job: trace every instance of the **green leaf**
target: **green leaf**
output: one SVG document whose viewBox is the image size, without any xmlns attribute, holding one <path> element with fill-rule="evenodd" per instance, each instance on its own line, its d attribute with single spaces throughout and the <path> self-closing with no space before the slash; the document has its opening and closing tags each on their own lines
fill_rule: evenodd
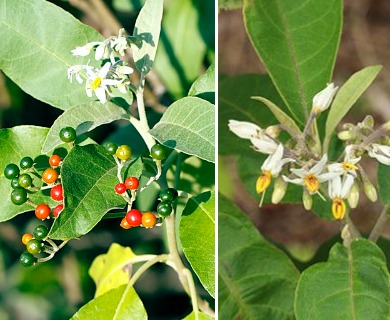
<svg viewBox="0 0 390 320">
<path fill-rule="evenodd" d="M 189 199 L 186 206 L 183 211 L 180 223 L 180 240 L 186 257 L 205 288 L 214 298 L 215 294 L 215 196 L 214 192 L 207 191 Z"/>
<path fill-rule="evenodd" d="M 70 320 L 88 320 L 92 319 L 97 320 L 147 320 L 148 318 L 143 304 L 133 287 L 126 288 L 126 284 L 119 287 L 120 288 L 113 289 L 98 297 L 92 300 L 80 309 Z"/>
<path fill-rule="evenodd" d="M 213 103 L 215 102 L 215 66 L 216 65 L 212 64 L 203 75 L 200 76 L 192 85 L 189 91 L 188 95 L 191 96 L 197 96 Z"/>
<path fill-rule="evenodd" d="M 263 102 L 270 110 L 278 121 L 279 121 L 283 128 L 285 130 L 293 137 L 298 137 L 301 133 L 299 128 L 296 124 L 293 119 L 290 118 L 287 114 L 282 111 L 280 107 L 279 107 L 269 100 L 265 98 L 261 97 L 251 97 L 255 100 L 257 100 Z"/>
<path fill-rule="evenodd" d="M 135 46 L 132 47 L 134 60 L 136 68 L 144 75 L 145 75 L 151 70 L 155 57 L 158 45 L 160 33 L 163 8 L 163 1 L 159 0 L 146 0 L 146 1 L 137 18 L 134 29 L 133 36 L 140 38 L 142 41 L 142 45 L 139 49 Z"/>
<path fill-rule="evenodd" d="M 378 65 L 367 67 L 357 72 L 349 78 L 339 90 L 330 108 L 326 123 L 324 146 L 324 151 L 327 152 L 331 137 L 338 124 L 376 77 L 382 68 L 383 67 Z"/>
<path fill-rule="evenodd" d="M 218 8 L 221 10 L 229 10 L 240 9 L 242 6 L 242 0 L 219 0 L 218 3 Z"/>
<path fill-rule="evenodd" d="M 299 276 L 298 272 L 286 255 L 262 238 L 260 234 L 246 216 L 231 202 L 220 196 L 219 201 L 218 251 L 219 269 L 219 319 L 266 319 L 291 320 L 293 316 L 293 308 L 294 292 Z"/>
<path fill-rule="evenodd" d="M 331 250 L 328 261 L 324 263 L 319 263 L 310 267 L 301 274 L 296 293 L 295 310 L 297 320 L 305 320 L 309 319 L 316 320 L 327 320 L 332 319 L 337 320 L 362 319 L 366 320 L 389 319 L 390 315 L 389 275 L 384 254 L 375 244 L 363 239 L 359 239 L 352 242 L 350 247 L 346 248 L 340 244 L 335 244 Z"/>
<path fill-rule="evenodd" d="M 86 94 L 84 85 L 79 85 L 76 80 L 71 84 L 67 78 L 67 70 L 70 65 L 86 64 L 91 58 L 91 65 L 97 64 L 92 57 L 73 57 L 71 50 L 92 41 L 102 41 L 102 36 L 95 30 L 81 23 L 67 12 L 47 1 L 41 0 L 25 1 L 0 1 L 0 37 L 2 41 L 0 48 L 0 69 L 11 79 L 26 92 L 38 99 L 64 110 L 76 105 L 90 101 Z M 27 62 L 29 67 L 26 69 Z"/>
<path fill-rule="evenodd" d="M 215 120 L 215 109 L 214 105 L 202 99 L 195 97 L 185 97 L 173 103 L 167 110 L 159 122 L 154 126 L 150 132 L 159 142 L 167 146 L 188 154 L 193 155 L 214 163 L 215 141 L 215 132 L 214 128 Z"/>
<path fill-rule="evenodd" d="M 26 204 L 18 206 L 13 204 L 10 199 L 12 190 L 9 180 L 4 176 L 4 169 L 7 164 L 13 163 L 19 166 L 20 161 L 23 157 L 28 156 L 34 159 L 41 155 L 40 150 L 48 132 L 48 128 L 45 128 L 33 126 L 19 126 L 9 129 L 0 129 L 0 136 L 0 201 L 2 205 L 2 209 L 0 211 L 0 222 L 8 220 L 21 213 L 34 210 L 31 206 Z M 29 198 L 36 203 L 49 202 L 49 206 L 54 203 L 48 196 L 44 196 L 40 191 L 29 195 Z M 35 185 L 40 186 L 41 180 L 31 174 Z"/>
<path fill-rule="evenodd" d="M 378 182 L 378 187 L 379 197 L 383 205 L 384 204 L 385 205 L 390 203 L 390 178 L 389 180 L 390 172 L 390 166 L 384 165 L 379 163 L 378 168 L 377 178 Z"/>
<path fill-rule="evenodd" d="M 199 312 L 198 315 L 198 319 L 201 320 L 211 320 L 216 319 L 212 317 L 205 314 L 201 312 Z M 197 318 L 196 319 L 195 314 L 193 311 L 192 313 L 185 317 L 183 320 L 196 320 Z"/>
<path fill-rule="evenodd" d="M 119 287 L 121 285 L 128 283 L 131 270 L 124 267 L 130 262 L 128 261 L 136 256 L 129 247 L 123 247 L 117 243 L 113 243 L 106 254 L 99 255 L 94 260 L 89 270 L 89 274 L 96 284 L 96 288 L 95 297 L 97 297 L 112 289 Z"/>
<path fill-rule="evenodd" d="M 272 101 L 277 105 L 281 107 L 285 110 L 286 108 L 269 77 L 264 75 L 251 75 L 247 74 L 227 78 L 220 81 L 218 91 L 218 100 L 219 104 L 218 111 L 218 136 L 219 146 L 218 150 L 219 154 L 241 154 L 247 152 L 253 152 L 250 147 L 251 143 L 239 138 L 228 129 L 228 122 L 230 119 L 250 122 L 254 123 L 264 128 L 278 123 L 274 116 L 266 106 L 262 102 L 261 104 L 250 97 L 260 95 Z"/>
<path fill-rule="evenodd" d="M 96 145 L 88 145 L 83 147 L 75 146 L 64 160 L 61 170 L 61 174 L 64 191 L 64 209 L 54 223 L 50 232 L 51 239 L 63 239 L 76 238 L 89 232 L 102 218 L 109 210 L 116 208 L 123 208 L 126 202 L 123 198 L 114 192 L 114 186 L 118 183 L 117 172 L 117 167 L 113 157 L 108 154 L 103 147 Z M 131 164 L 129 171 L 129 175 L 139 177 L 142 172 L 142 161 L 138 159 Z"/>
<path fill-rule="evenodd" d="M 268 69 L 269 73 L 290 111 L 300 123 L 304 123 L 309 113 L 314 95 L 325 87 L 331 78 L 341 33 L 343 1 L 339 0 L 299 0 L 295 1 L 285 0 L 270 1 L 266 0 L 245 0 L 243 8 L 245 24 L 248 34 L 257 53 Z"/>
<path fill-rule="evenodd" d="M 160 47 L 157 53 L 155 68 L 160 78 L 171 95 L 176 99 L 178 99 L 186 95 L 191 85 L 200 74 L 206 51 L 206 46 L 200 31 L 200 22 L 202 14 L 198 7 L 201 1 L 183 0 L 178 1 L 173 1 L 168 5 L 166 13 L 163 17 Z M 213 27 L 207 31 L 214 33 Z"/>
<path fill-rule="evenodd" d="M 78 136 L 92 130 L 100 125 L 112 122 L 119 119 L 128 118 L 128 113 L 123 109 L 110 102 L 103 104 L 99 102 L 90 102 L 75 106 L 67 110 L 57 118 L 50 129 L 45 142 L 42 148 L 42 152 L 46 153 L 52 150 L 58 145 L 63 143 L 59 137 L 59 133 L 62 128 L 69 126 L 75 128 Z"/>
</svg>

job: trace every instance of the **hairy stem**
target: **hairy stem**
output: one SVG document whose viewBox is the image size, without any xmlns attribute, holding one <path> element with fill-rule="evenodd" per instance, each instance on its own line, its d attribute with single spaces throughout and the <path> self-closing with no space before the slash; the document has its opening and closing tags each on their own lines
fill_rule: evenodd
<svg viewBox="0 0 390 320">
<path fill-rule="evenodd" d="M 379 217 L 370 234 L 368 239 L 373 242 L 377 242 L 378 239 L 384 226 L 388 219 L 387 212 L 388 211 L 390 207 L 390 202 L 383 207 L 383 208 Z"/>
</svg>

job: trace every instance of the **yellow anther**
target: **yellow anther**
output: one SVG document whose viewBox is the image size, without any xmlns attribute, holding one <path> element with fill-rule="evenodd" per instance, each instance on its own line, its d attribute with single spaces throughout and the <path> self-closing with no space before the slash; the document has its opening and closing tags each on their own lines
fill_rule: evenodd
<svg viewBox="0 0 390 320">
<path fill-rule="evenodd" d="M 335 198 L 333 199 L 332 208 L 332 213 L 335 219 L 340 220 L 344 218 L 346 211 L 346 206 L 345 201 L 341 198 Z"/>
<path fill-rule="evenodd" d="M 99 87 L 100 87 L 102 80 L 100 77 L 96 77 L 92 82 L 91 84 L 91 88 L 94 90 L 98 88 Z"/>
<path fill-rule="evenodd" d="M 308 174 L 310 175 L 306 175 L 304 178 L 305 185 L 310 194 L 312 194 L 318 191 L 320 187 L 320 184 L 317 178 L 314 174 Z"/>
<path fill-rule="evenodd" d="M 270 184 L 272 177 L 271 172 L 269 171 L 263 171 L 261 175 L 259 177 L 256 182 L 256 191 L 259 195 L 260 194 L 265 191 Z"/>
<path fill-rule="evenodd" d="M 346 171 L 353 170 L 358 170 L 358 167 L 352 163 L 347 162 L 343 162 L 342 164 L 342 168 Z"/>
</svg>

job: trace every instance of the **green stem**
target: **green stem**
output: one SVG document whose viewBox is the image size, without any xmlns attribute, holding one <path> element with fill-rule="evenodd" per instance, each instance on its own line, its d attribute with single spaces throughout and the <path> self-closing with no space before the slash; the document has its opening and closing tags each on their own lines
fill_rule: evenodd
<svg viewBox="0 0 390 320">
<path fill-rule="evenodd" d="M 136 93 L 137 104 L 139 117 L 140 118 L 140 122 L 142 126 L 145 131 L 149 131 L 150 130 L 147 119 L 146 114 L 144 102 L 143 93 L 143 88 L 139 88 Z"/>
</svg>

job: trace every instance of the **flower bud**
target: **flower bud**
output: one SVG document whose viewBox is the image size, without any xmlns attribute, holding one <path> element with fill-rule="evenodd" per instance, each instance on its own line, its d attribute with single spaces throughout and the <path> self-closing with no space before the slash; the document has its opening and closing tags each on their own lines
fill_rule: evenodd
<svg viewBox="0 0 390 320">
<path fill-rule="evenodd" d="M 283 198 L 285 196 L 288 183 L 283 179 L 283 178 L 279 177 L 275 180 L 274 187 L 274 188 L 271 201 L 272 201 L 273 204 L 278 204 Z"/>
<path fill-rule="evenodd" d="M 265 129 L 265 133 L 269 136 L 274 139 L 278 137 L 281 131 L 281 129 L 279 125 L 274 125 L 270 126 Z"/>
<path fill-rule="evenodd" d="M 387 122 L 382 125 L 382 128 L 387 131 L 390 131 L 390 121 Z"/>
<path fill-rule="evenodd" d="M 344 130 L 346 131 L 342 131 L 338 133 L 338 137 L 339 139 L 344 141 L 348 140 L 352 140 L 356 138 L 356 133 L 351 130 Z"/>
<path fill-rule="evenodd" d="M 329 83 L 326 88 L 321 91 L 314 96 L 313 101 L 312 112 L 316 113 L 317 114 L 324 111 L 329 108 L 330 105 L 338 89 L 338 87 L 334 87 L 334 83 Z"/>
<path fill-rule="evenodd" d="M 377 192 L 374 186 L 371 182 L 367 177 L 363 177 L 363 189 L 368 199 L 373 202 L 376 202 L 378 197 L 377 194 Z"/>
<path fill-rule="evenodd" d="M 350 192 L 348 196 L 348 201 L 350 208 L 354 209 L 355 207 L 356 209 L 359 199 L 359 187 L 357 183 L 355 182 L 352 186 Z"/>
<path fill-rule="evenodd" d="M 262 134 L 262 129 L 258 126 L 252 123 L 248 122 L 233 120 L 229 120 L 228 126 L 231 131 L 239 137 L 245 139 L 249 139 L 252 137 L 258 137 Z"/>
<path fill-rule="evenodd" d="M 363 127 L 372 129 L 373 128 L 375 123 L 374 118 L 370 115 L 368 115 L 363 119 L 362 124 Z M 390 123 L 389 124 L 390 126 Z M 390 130 L 390 127 L 389 128 Z"/>
<path fill-rule="evenodd" d="M 311 210 L 313 202 L 312 196 L 305 190 L 304 190 L 302 198 L 303 202 L 303 203 L 305 210 Z"/>
</svg>

